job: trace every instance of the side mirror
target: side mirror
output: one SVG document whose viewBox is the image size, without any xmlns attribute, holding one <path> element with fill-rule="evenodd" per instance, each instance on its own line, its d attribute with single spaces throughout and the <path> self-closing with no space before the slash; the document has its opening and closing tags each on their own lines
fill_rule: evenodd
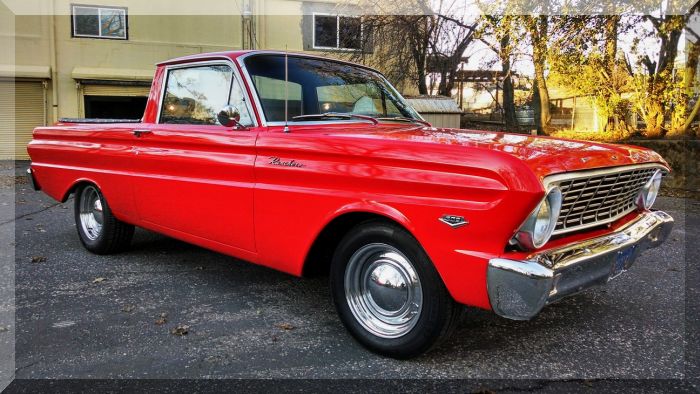
<svg viewBox="0 0 700 394">
<path fill-rule="evenodd" d="M 240 122 L 240 113 L 238 109 L 230 105 L 226 105 L 218 112 L 217 117 L 218 122 L 223 126 L 228 127 L 233 127 L 235 126 L 246 129 Z"/>
</svg>

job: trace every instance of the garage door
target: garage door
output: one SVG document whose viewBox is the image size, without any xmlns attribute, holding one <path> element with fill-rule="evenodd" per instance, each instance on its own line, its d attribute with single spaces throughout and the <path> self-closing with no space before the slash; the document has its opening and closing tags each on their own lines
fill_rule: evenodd
<svg viewBox="0 0 700 394">
<path fill-rule="evenodd" d="M 31 139 L 33 128 L 45 125 L 45 91 L 41 81 L 0 81 L 0 159 L 14 159 L 21 160 L 29 158 L 26 149 L 26 145 Z M 14 91 L 14 102 L 13 99 L 13 89 Z"/>
</svg>

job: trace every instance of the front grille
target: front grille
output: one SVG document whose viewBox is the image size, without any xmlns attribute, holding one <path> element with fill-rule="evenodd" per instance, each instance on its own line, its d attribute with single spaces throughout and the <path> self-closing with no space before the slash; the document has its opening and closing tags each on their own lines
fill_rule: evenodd
<svg viewBox="0 0 700 394">
<path fill-rule="evenodd" d="M 597 172 L 593 175 L 568 179 L 557 182 L 562 193 L 562 205 L 560 215 L 555 229 L 554 234 L 569 232 L 611 222 L 636 209 L 636 198 L 644 185 L 659 168 L 653 167 L 635 168 L 622 171 L 611 169 L 611 172 Z"/>
</svg>

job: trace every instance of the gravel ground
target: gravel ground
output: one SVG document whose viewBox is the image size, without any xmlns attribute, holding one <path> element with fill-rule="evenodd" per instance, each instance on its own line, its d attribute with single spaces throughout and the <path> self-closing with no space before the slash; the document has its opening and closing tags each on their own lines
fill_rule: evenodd
<svg viewBox="0 0 700 394">
<path fill-rule="evenodd" d="M 86 251 L 79 242 L 73 219 L 72 199 L 62 205 L 20 183 L 16 187 L 15 219 L 1 226 L 15 226 L 16 324 L 3 335 L 16 335 L 16 379 L 100 378 L 104 379 L 163 378 L 313 378 L 592 379 L 686 379 L 697 377 L 697 329 L 698 280 L 687 280 L 686 275 L 697 275 L 698 249 L 685 243 L 698 240 L 700 201 L 660 196 L 656 206 L 676 218 L 675 229 L 665 244 L 642 255 L 632 270 L 604 287 L 592 289 L 548 307 L 535 319 L 526 323 L 502 319 L 489 312 L 467 307 L 464 319 L 454 336 L 438 350 L 408 362 L 381 357 L 360 347 L 343 328 L 330 301 L 326 278 L 299 279 L 143 230 L 137 230 L 131 251 L 114 256 L 96 256 Z M 178 336 L 170 332 L 187 325 L 187 335 Z M 693 294 L 695 303 L 686 304 L 687 294 Z M 6 184 L 2 194 L 9 196 Z"/>
</svg>

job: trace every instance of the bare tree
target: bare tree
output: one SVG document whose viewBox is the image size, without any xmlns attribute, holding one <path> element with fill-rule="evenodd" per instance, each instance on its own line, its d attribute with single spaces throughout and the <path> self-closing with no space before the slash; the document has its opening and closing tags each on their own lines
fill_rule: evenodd
<svg viewBox="0 0 700 394">
<path fill-rule="evenodd" d="M 435 28 L 433 36 L 428 40 L 430 47 L 430 56 L 433 71 L 436 71 L 440 76 L 440 81 L 437 94 L 445 96 L 451 96 L 454 87 L 458 69 L 460 64 L 464 58 L 464 54 L 469 45 L 474 41 L 476 29 L 478 22 L 467 22 L 455 16 L 447 14 L 435 15 Z"/>
<path fill-rule="evenodd" d="M 415 7 L 417 12 L 411 15 L 363 15 L 363 28 L 371 34 L 364 35 L 361 44 L 361 50 L 345 55 L 352 61 L 379 66 L 391 81 L 401 87 L 408 81 L 415 86 L 420 94 L 429 94 L 426 78 L 431 71 L 440 75 L 438 94 L 450 96 L 454 86 L 459 65 L 467 48 L 474 40 L 478 21 L 469 19 L 464 9 L 460 8 L 461 2 L 454 0 L 450 2 L 441 2 L 433 9 L 434 4 L 425 0 L 416 0 Z M 382 1 L 382 8 L 391 7 L 391 1 L 405 9 L 405 3 L 400 0 Z"/>
</svg>

